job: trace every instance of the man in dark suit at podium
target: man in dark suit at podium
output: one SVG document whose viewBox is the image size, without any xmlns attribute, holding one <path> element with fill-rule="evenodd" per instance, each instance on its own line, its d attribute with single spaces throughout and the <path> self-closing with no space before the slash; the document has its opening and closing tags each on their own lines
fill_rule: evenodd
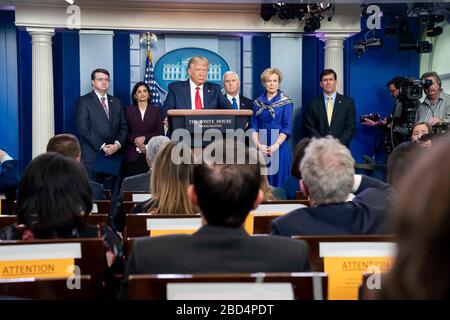
<svg viewBox="0 0 450 320">
<path fill-rule="evenodd" d="M 168 94 L 164 102 L 164 116 L 171 109 L 189 109 L 193 110 L 210 109 L 232 109 L 231 104 L 224 96 L 221 92 L 221 87 L 217 84 L 206 82 L 209 65 L 209 61 L 204 57 L 192 57 L 188 63 L 188 69 L 189 79 L 185 81 L 178 81 L 170 84 Z"/>
<path fill-rule="evenodd" d="M 226 91 L 225 96 L 232 105 L 233 109 L 240 110 L 252 110 L 254 101 L 240 94 L 239 95 L 240 89 L 240 81 L 238 76 L 236 72 L 232 71 L 226 71 L 223 76 L 223 82 L 225 90 Z"/>
<path fill-rule="evenodd" d="M 111 193 L 112 205 L 114 205 L 120 188 L 120 167 L 123 156 L 118 150 L 125 145 L 128 129 L 126 120 L 121 100 L 117 98 L 107 94 L 110 81 L 110 76 L 108 71 L 104 69 L 96 69 L 91 74 L 91 82 L 93 90 L 89 93 L 79 98 L 77 102 L 76 123 L 80 134 L 81 156 L 81 160 L 88 170 L 92 180 L 102 183 L 106 189 L 111 189 Z"/>
<path fill-rule="evenodd" d="M 323 89 L 323 95 L 316 98 L 308 103 L 305 115 L 304 126 L 308 137 L 323 137 L 330 135 L 340 140 L 341 143 L 349 147 L 356 130 L 356 112 L 353 98 L 344 96 L 336 92 L 337 82 L 337 76 L 335 71 L 331 69 L 326 69 L 321 73 L 320 80 L 320 85 Z"/>
</svg>

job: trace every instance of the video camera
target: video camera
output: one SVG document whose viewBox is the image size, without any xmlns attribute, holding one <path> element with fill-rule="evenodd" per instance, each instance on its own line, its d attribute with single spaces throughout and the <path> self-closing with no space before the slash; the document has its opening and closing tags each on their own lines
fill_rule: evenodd
<svg viewBox="0 0 450 320">
<path fill-rule="evenodd" d="M 392 131 L 401 135 L 408 138 L 411 134 L 411 129 L 415 122 L 416 111 L 420 104 L 420 100 L 423 94 L 423 89 L 427 89 L 432 85 L 432 81 L 427 79 L 418 80 L 411 77 L 406 77 L 401 80 L 400 85 L 400 92 L 398 98 L 402 106 L 401 118 L 397 120 L 392 127 Z"/>
<path fill-rule="evenodd" d="M 401 99 L 399 100 L 419 100 L 422 96 L 422 89 L 427 89 L 432 85 L 432 81 L 428 79 L 417 80 L 411 77 L 405 77 L 401 82 L 399 98 Z"/>
</svg>

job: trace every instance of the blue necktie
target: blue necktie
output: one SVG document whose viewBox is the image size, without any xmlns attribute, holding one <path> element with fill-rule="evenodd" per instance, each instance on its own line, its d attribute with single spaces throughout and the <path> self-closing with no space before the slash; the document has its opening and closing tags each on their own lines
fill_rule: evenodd
<svg viewBox="0 0 450 320">
<path fill-rule="evenodd" d="M 232 105 L 234 109 L 238 109 L 238 107 L 237 102 L 235 97 L 233 97 L 232 100 Z"/>
</svg>

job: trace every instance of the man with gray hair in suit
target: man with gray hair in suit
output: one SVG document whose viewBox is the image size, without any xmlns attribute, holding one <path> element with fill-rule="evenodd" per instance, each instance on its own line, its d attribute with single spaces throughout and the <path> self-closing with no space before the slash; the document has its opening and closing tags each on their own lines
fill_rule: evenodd
<svg viewBox="0 0 450 320">
<path fill-rule="evenodd" d="M 391 202 L 392 186 L 370 177 L 355 174 L 354 166 L 355 162 L 351 155 L 349 150 L 336 139 L 331 136 L 324 138 L 314 138 L 305 150 L 305 155 L 300 165 L 300 170 L 302 174 L 300 185 L 302 192 L 309 197 L 311 207 L 298 209 L 272 221 L 272 234 L 285 236 L 302 235 L 333 235 L 356 234 L 376 234 L 385 233 L 389 230 L 386 225 L 386 214 Z M 354 198 L 349 194 L 355 193 Z"/>
<path fill-rule="evenodd" d="M 226 71 L 223 76 L 223 82 L 226 93 L 225 92 L 225 97 L 229 100 L 233 107 L 233 109 L 237 109 L 241 110 L 242 109 L 252 110 L 254 101 L 240 94 L 240 81 L 238 76 L 236 72 L 232 71 Z"/>
<path fill-rule="evenodd" d="M 146 152 L 146 158 L 149 168 L 148 172 L 128 177 L 123 180 L 120 191 L 115 208 L 115 216 L 123 216 L 122 212 L 123 208 L 123 193 L 126 191 L 130 191 L 151 192 L 150 188 L 151 168 L 152 164 L 158 153 L 170 140 L 168 137 L 160 135 L 161 136 L 155 136 L 151 138 L 145 148 Z M 123 225 L 123 221 L 121 221 L 119 230 L 122 230 Z"/>
</svg>

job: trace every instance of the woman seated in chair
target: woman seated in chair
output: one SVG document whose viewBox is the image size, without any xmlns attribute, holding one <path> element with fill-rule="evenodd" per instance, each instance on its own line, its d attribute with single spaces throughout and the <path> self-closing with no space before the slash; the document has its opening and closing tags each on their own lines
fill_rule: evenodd
<svg viewBox="0 0 450 320">
<path fill-rule="evenodd" d="M 154 214 L 193 214 L 196 212 L 189 200 L 187 196 L 187 187 L 192 183 L 193 163 L 193 158 L 189 148 L 183 148 L 188 154 L 183 156 L 183 162 L 179 164 L 174 162 L 171 154 L 175 151 L 178 156 L 178 151 L 173 149 L 180 148 L 181 142 L 170 142 L 162 149 L 158 153 L 154 161 L 152 168 L 152 172 L 150 184 L 150 189 L 153 197 L 149 200 L 138 204 L 132 210 L 133 213 L 142 213 L 146 212 Z"/>
<path fill-rule="evenodd" d="M 0 230 L 0 240 L 25 240 L 71 238 L 101 238 L 104 242 L 106 260 L 105 279 L 108 286 L 113 284 L 113 279 L 119 280 L 119 276 L 123 274 L 125 263 L 120 240 L 114 232 L 107 226 L 103 224 L 95 225 L 90 225 L 85 222 L 92 209 L 91 190 L 90 183 L 85 169 L 81 164 L 74 160 L 56 153 L 48 152 L 37 157 L 28 165 L 19 184 L 18 203 L 18 222 Z"/>
</svg>

